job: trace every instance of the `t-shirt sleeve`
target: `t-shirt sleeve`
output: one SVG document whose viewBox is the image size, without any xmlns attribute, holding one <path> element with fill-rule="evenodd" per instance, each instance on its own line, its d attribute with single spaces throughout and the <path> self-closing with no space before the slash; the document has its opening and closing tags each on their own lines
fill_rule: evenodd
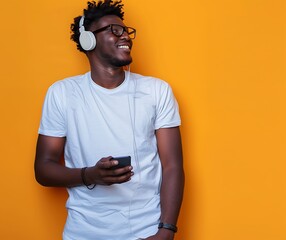
<svg viewBox="0 0 286 240">
<path fill-rule="evenodd" d="M 171 88 L 166 82 L 162 82 L 159 85 L 156 95 L 156 106 L 157 106 L 156 110 L 156 114 L 155 129 L 164 128 L 175 127 L 181 125 L 181 121 L 179 113 L 179 107 Z"/>
<path fill-rule="evenodd" d="M 65 99 L 63 85 L 59 83 L 55 83 L 48 89 L 43 106 L 42 112 L 42 116 L 38 133 L 43 135 L 55 137 L 62 137 L 66 136 L 65 112 Z"/>
</svg>

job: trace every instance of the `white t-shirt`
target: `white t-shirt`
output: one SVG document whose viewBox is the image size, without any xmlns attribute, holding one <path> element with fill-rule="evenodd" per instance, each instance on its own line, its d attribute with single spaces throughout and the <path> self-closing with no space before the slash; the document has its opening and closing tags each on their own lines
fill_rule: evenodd
<svg viewBox="0 0 286 240">
<path fill-rule="evenodd" d="M 157 149 L 155 129 L 180 126 L 180 118 L 177 104 L 170 87 L 165 81 L 151 77 L 145 77 L 141 75 L 127 72 L 124 82 L 116 88 L 112 89 L 103 88 L 93 82 L 89 73 L 73 77 L 54 83 L 49 89 L 45 99 L 39 134 L 56 137 L 66 137 L 65 154 L 65 163 L 68 168 L 79 168 L 87 166 L 93 166 L 103 157 L 111 156 L 115 157 L 131 155 L 134 174 L 130 182 L 108 186 L 97 185 L 92 191 L 83 186 L 68 188 L 69 197 L 66 206 L 68 210 L 68 215 L 63 235 L 63 240 L 131 240 L 147 237 L 158 232 L 158 224 L 160 217 L 160 189 L 162 173 L 160 160 Z"/>
</svg>

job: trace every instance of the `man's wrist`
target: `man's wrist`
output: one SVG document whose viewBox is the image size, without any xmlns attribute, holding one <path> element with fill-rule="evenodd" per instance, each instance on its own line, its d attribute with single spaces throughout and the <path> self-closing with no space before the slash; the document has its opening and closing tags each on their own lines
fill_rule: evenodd
<svg viewBox="0 0 286 240">
<path fill-rule="evenodd" d="M 176 233 L 178 229 L 177 230 L 177 226 L 172 224 L 160 222 L 158 226 L 159 229 L 165 229 L 173 232 Z"/>
<path fill-rule="evenodd" d="M 157 235 L 161 238 L 159 239 L 169 240 L 173 240 L 175 236 L 175 233 L 174 232 L 164 228 L 157 229 L 160 230 L 157 233 Z"/>
<path fill-rule="evenodd" d="M 83 167 L 81 170 L 81 178 L 84 185 L 90 190 L 91 190 L 97 185 L 95 184 L 90 183 L 90 182 L 86 175 L 88 167 L 87 169 L 87 167 Z"/>
</svg>

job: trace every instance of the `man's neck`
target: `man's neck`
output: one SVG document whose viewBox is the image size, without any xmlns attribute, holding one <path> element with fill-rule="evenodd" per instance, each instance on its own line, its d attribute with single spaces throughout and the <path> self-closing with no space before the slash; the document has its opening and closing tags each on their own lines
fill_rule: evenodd
<svg viewBox="0 0 286 240">
<path fill-rule="evenodd" d="M 125 73 L 123 67 L 117 67 L 119 68 L 111 67 L 107 68 L 102 66 L 97 66 L 91 66 L 91 77 L 94 82 L 102 87 L 109 89 L 115 88 L 117 87 L 124 81 L 125 77 Z"/>
</svg>

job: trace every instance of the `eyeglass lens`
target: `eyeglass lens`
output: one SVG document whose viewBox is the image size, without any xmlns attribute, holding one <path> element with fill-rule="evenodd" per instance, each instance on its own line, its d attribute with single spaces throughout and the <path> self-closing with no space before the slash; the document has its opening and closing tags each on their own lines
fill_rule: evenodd
<svg viewBox="0 0 286 240">
<path fill-rule="evenodd" d="M 126 31 L 130 38 L 133 39 L 135 38 L 135 33 L 136 35 L 135 31 L 136 33 L 135 29 L 129 27 L 125 27 L 125 29 L 123 26 L 117 25 L 111 25 L 111 30 L 113 34 L 119 37 L 123 35 L 124 31 Z"/>
</svg>

